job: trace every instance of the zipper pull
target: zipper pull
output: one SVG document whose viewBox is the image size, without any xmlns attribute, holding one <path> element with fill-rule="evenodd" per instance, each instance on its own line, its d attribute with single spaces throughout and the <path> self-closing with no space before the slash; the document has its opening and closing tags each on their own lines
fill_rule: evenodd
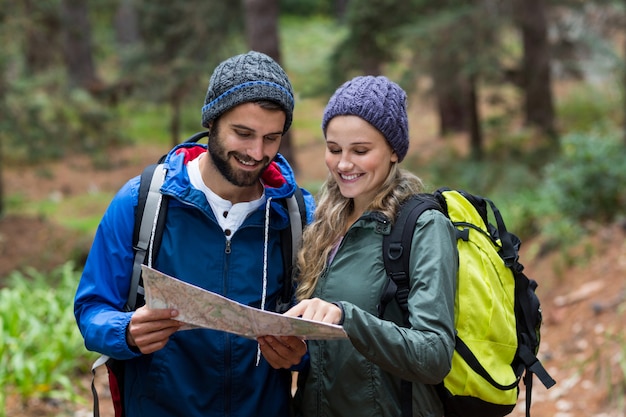
<svg viewBox="0 0 626 417">
<path fill-rule="evenodd" d="M 226 244 L 225 252 L 226 254 L 230 254 L 231 252 L 231 243 L 230 239 L 227 239 Z"/>
</svg>

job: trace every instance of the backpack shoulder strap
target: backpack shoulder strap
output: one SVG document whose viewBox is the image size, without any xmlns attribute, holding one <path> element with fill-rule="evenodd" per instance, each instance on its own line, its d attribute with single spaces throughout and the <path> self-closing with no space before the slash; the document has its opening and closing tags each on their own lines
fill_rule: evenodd
<svg viewBox="0 0 626 417">
<path fill-rule="evenodd" d="M 431 194 L 417 194 L 403 203 L 389 234 L 383 236 L 383 259 L 388 278 L 378 306 L 379 317 L 383 318 L 387 304 L 395 297 L 403 313 L 403 322 L 408 328 L 409 324 L 408 306 L 410 257 L 413 234 L 416 222 L 420 215 L 427 210 L 432 209 L 444 211 Z M 401 411 L 403 417 L 412 417 L 412 382 L 402 379 L 401 384 Z"/>
<path fill-rule="evenodd" d="M 133 235 L 133 246 L 135 253 L 131 280 L 127 302 L 125 306 L 125 311 L 134 311 L 139 304 L 143 304 L 143 297 L 144 293 L 141 281 L 141 265 L 146 261 L 148 265 L 152 265 L 153 257 L 158 251 L 167 208 L 167 204 L 163 204 L 163 196 L 159 190 L 163 183 L 166 171 L 163 164 L 153 164 L 146 167 L 141 174 L 137 209 L 135 213 L 135 223 Z"/>
<path fill-rule="evenodd" d="M 163 154 L 156 164 L 149 165 L 141 172 L 139 190 L 138 203 L 135 213 L 135 218 L 133 234 L 133 248 L 135 253 L 130 286 L 127 301 L 124 307 L 124 311 L 133 311 L 144 303 L 144 292 L 140 266 L 144 263 L 151 266 L 155 256 L 158 252 L 164 227 L 167 209 L 167 197 L 160 193 L 160 188 L 164 180 L 166 171 L 163 164 L 167 154 Z M 93 378 L 91 386 L 94 404 L 94 417 L 100 417 L 98 395 L 95 385 L 95 371 L 100 366 L 106 363 L 109 373 L 115 374 L 113 378 L 117 379 L 117 384 L 121 384 L 123 367 L 119 366 L 119 362 L 102 354 L 94 363 L 92 367 Z M 191 136 L 184 142 L 189 143 L 194 143 L 207 136 L 209 131 L 202 131 Z M 116 415 L 123 414 L 123 410 L 117 408 L 118 404 L 114 401 Z M 118 401 L 122 401 L 121 397 L 123 389 L 117 391 Z"/>
<path fill-rule="evenodd" d="M 383 258 L 387 274 L 389 278 L 382 295 L 378 310 L 379 317 L 383 317 L 387 305 L 395 296 L 405 316 L 404 322 L 408 325 L 408 319 L 409 267 L 409 261 L 414 228 L 417 220 L 424 211 L 431 209 L 443 211 L 437 201 L 430 194 L 417 194 L 403 203 L 389 234 L 383 237 Z"/>
<path fill-rule="evenodd" d="M 281 247 L 283 254 L 283 260 L 285 275 L 282 292 L 277 302 L 277 311 L 282 312 L 286 311 L 290 306 L 293 293 L 293 288 L 296 271 L 297 254 L 301 246 L 303 229 L 307 223 L 306 205 L 301 188 L 297 187 L 294 194 L 285 200 L 285 202 L 289 217 L 289 226 L 281 231 Z"/>
<path fill-rule="evenodd" d="M 146 260 L 151 264 L 153 255 L 158 249 L 163 228 L 167 204 L 163 204 L 163 196 L 160 192 L 160 188 L 164 180 L 165 170 L 162 164 L 153 164 L 144 168 L 140 177 L 138 203 L 135 213 L 135 223 L 133 233 L 133 247 L 135 254 L 128 297 L 124 307 L 124 311 L 132 311 L 142 304 L 144 292 L 141 279 L 141 266 Z M 121 394 L 123 379 L 118 361 L 102 354 L 92 365 L 92 382 L 91 387 L 93 398 L 93 411 L 94 417 L 100 417 L 98 393 L 95 384 L 96 368 L 106 363 L 109 374 L 109 381 L 116 380 L 115 384 L 111 384 L 112 395 L 118 395 L 114 400 L 114 405 L 116 409 L 116 415 L 122 411 L 117 409 Z"/>
</svg>

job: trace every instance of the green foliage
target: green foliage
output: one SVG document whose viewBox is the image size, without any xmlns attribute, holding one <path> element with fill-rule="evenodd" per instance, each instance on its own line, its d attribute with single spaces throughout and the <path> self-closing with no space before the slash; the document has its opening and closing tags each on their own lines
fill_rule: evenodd
<svg viewBox="0 0 626 417">
<path fill-rule="evenodd" d="M 383 69 L 383 65 L 392 61 L 398 54 L 398 45 L 402 36 L 400 29 L 402 24 L 409 24 L 412 11 L 411 3 L 404 0 L 382 0 L 375 2 L 367 0 L 351 0 L 348 4 L 346 15 L 346 35 L 334 49 L 329 64 L 329 88 L 332 92 L 338 85 L 358 74 L 369 74 L 378 75 Z"/>
<path fill-rule="evenodd" d="M 138 1 L 142 46 L 129 51 L 123 76 L 133 79 L 138 89 L 138 95 L 158 102 L 175 103 L 182 101 L 197 87 L 200 80 L 205 84 L 212 69 L 222 60 L 233 53 L 243 34 L 243 15 L 240 2 L 227 2 L 216 0 L 197 2 L 173 2 L 165 0 Z"/>
<path fill-rule="evenodd" d="M 3 130 L 0 134 L 4 149 L 4 153 L 12 162 L 19 161 L 34 162 L 61 157 L 71 152 L 99 152 L 108 146 L 123 143 L 124 139 L 118 130 L 118 119 L 113 110 L 104 106 L 83 90 L 67 88 L 60 74 L 51 72 L 39 77 L 17 79 L 10 83 L 4 102 L 5 113 Z"/>
<path fill-rule="evenodd" d="M 86 357 L 82 338 L 77 328 L 73 314 L 73 299 L 80 273 L 75 270 L 73 264 L 69 263 L 46 276 L 32 270 L 26 275 L 15 272 L 9 278 L 10 286 L 0 289 L 0 386 L 4 387 L 0 393 L 0 416 L 5 414 L 5 394 L 18 393 L 22 399 L 35 398 L 55 398 L 77 402 L 81 400 L 75 381 L 75 371 L 87 372 L 92 358 Z"/>
<path fill-rule="evenodd" d="M 425 163 L 408 157 L 403 163 L 406 168 L 418 174 L 425 181 L 427 192 L 443 186 L 463 190 L 490 198 L 495 203 L 502 213 L 506 221 L 507 227 L 518 235 L 523 240 L 534 235 L 537 230 L 535 222 L 536 207 L 538 203 L 536 185 L 541 179 L 539 170 L 533 168 L 532 164 L 528 164 L 526 158 L 516 158 L 499 152 L 499 147 L 488 153 L 482 161 L 478 161 L 465 157 L 450 149 L 440 151 Z M 501 141 L 507 142 L 508 138 Z"/>
<path fill-rule="evenodd" d="M 334 0 L 280 0 L 280 12 L 284 15 L 292 15 L 302 17 L 312 17 L 322 15 L 331 15 L 333 12 L 334 4 Z"/>
<path fill-rule="evenodd" d="M 336 85 L 330 85 L 327 75 L 328 65 L 331 52 L 341 39 L 345 37 L 346 28 L 340 26 L 333 20 L 326 17 L 315 16 L 304 19 L 300 17 L 289 16 L 281 18 L 281 35 L 283 55 L 283 64 L 291 80 L 298 98 L 314 97 L 326 93 L 331 89 L 336 89 Z"/>
<path fill-rule="evenodd" d="M 453 151 L 441 151 L 437 156 L 430 159 L 428 163 L 415 169 L 426 181 L 434 187 L 445 186 L 464 189 L 478 194 L 491 195 L 501 193 L 507 195 L 509 190 L 527 189 L 533 186 L 538 179 L 537 174 L 531 171 L 523 161 L 487 156 L 483 161 L 477 161 L 464 157 Z M 415 167 L 416 163 L 409 160 L 406 165 Z"/>
<path fill-rule="evenodd" d="M 9 201 L 8 212 L 19 213 L 22 215 L 45 218 L 68 229 L 78 231 L 80 235 L 87 236 L 92 236 L 100 221 L 103 213 L 113 197 L 113 193 L 94 192 L 90 193 L 64 198 L 61 193 L 49 195 L 47 199 L 31 202 L 20 200 L 18 195 L 14 197 Z"/>
<path fill-rule="evenodd" d="M 132 117 L 125 118 L 124 123 L 124 130 L 126 135 L 136 144 L 146 144 L 151 146 L 158 145 L 163 145 L 163 149 L 169 149 L 171 142 L 169 135 L 169 117 L 170 111 L 164 103 L 148 103 L 138 100 L 126 100 L 121 106 L 123 114 L 132 114 Z M 196 125 L 200 125 L 200 121 L 199 111 L 196 111 Z M 185 111 L 183 115 L 189 115 L 192 111 Z"/>
<path fill-rule="evenodd" d="M 621 112 L 622 108 L 619 88 L 611 88 L 611 82 L 608 86 L 604 87 L 580 84 L 573 87 L 568 91 L 562 95 L 558 102 L 556 111 L 559 124 L 568 132 L 578 132 L 587 131 L 598 126 L 600 124 L 611 125 L 618 122 L 622 116 Z"/>
<path fill-rule="evenodd" d="M 626 316 L 626 303 L 624 300 L 624 292 L 615 295 L 618 297 L 616 309 L 617 313 L 615 319 L 599 332 L 597 332 L 598 341 L 594 345 L 593 359 L 596 369 L 595 376 L 598 387 L 605 390 L 608 394 L 607 399 L 608 404 L 613 405 L 616 410 L 626 410 L 626 399 L 624 395 L 626 391 L 626 335 L 623 330 L 623 323 Z M 575 365 L 580 369 L 584 369 L 586 363 L 576 363 Z M 593 308 L 601 312 L 601 307 L 595 304 Z"/>
<path fill-rule="evenodd" d="M 431 189 L 443 186 L 465 189 L 471 192 L 487 196 L 494 200 L 507 219 L 507 225 L 523 239 L 540 234 L 550 247 L 566 246 L 581 236 L 587 221 L 606 223 L 624 215 L 626 203 L 626 149 L 620 136 L 614 131 L 596 129 L 588 133 L 573 133 L 561 138 L 561 152 L 546 163 L 550 155 L 541 155 L 542 151 L 532 152 L 529 147 L 533 137 L 513 136 L 501 139 L 496 147 L 492 146 L 486 158 L 481 163 L 466 159 L 453 151 L 441 152 L 424 165 L 419 167 L 409 159 L 406 163 L 424 178 Z M 513 140 L 510 153 L 501 151 Z"/>
<path fill-rule="evenodd" d="M 626 150 L 618 134 L 596 131 L 585 133 L 573 133 L 561 138 L 561 156 L 545 168 L 542 196 L 552 201 L 559 216 L 555 221 L 565 221 L 575 223 L 582 223 L 586 221 L 608 222 L 623 214 L 623 209 L 626 205 Z"/>
</svg>

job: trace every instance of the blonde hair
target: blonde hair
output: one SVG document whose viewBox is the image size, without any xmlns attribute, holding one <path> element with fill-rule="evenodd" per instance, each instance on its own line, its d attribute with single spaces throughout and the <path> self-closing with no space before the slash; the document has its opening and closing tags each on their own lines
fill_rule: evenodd
<svg viewBox="0 0 626 417">
<path fill-rule="evenodd" d="M 342 195 L 336 182 L 333 177 L 329 175 L 320 192 L 319 200 L 315 213 L 315 220 L 304 230 L 302 247 L 298 254 L 297 268 L 299 272 L 296 296 L 298 300 L 310 298 L 320 277 L 327 265 L 329 254 L 344 231 L 343 227 L 337 225 L 345 225 L 353 210 L 353 200 Z M 399 167 L 397 163 L 393 163 L 389 173 L 379 192 L 368 207 L 366 211 L 376 211 L 383 214 L 394 222 L 398 208 L 407 198 L 423 190 L 423 183 L 419 177 Z"/>
</svg>

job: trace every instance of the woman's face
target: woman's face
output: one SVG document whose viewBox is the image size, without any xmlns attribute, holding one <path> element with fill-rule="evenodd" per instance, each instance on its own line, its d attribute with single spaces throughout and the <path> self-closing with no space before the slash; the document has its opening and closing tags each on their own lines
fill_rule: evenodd
<svg viewBox="0 0 626 417">
<path fill-rule="evenodd" d="M 393 162 L 399 161 L 397 156 L 380 131 L 360 117 L 351 115 L 335 116 L 327 125 L 325 161 L 329 171 L 336 181 L 343 196 L 354 199 L 355 209 L 362 211 L 372 201 L 387 177 Z"/>
</svg>

